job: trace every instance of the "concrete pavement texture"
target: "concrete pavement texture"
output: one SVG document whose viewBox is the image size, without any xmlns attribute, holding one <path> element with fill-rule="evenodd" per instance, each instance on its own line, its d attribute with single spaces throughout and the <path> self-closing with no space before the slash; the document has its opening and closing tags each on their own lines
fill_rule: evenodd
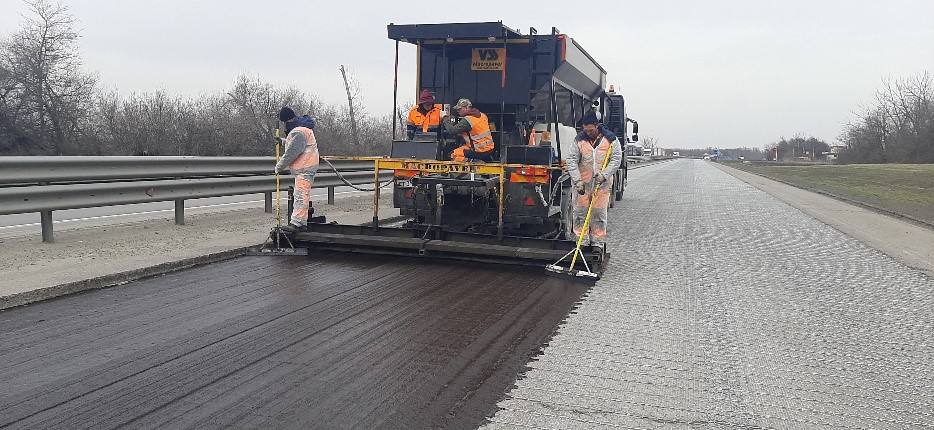
<svg viewBox="0 0 934 430">
<path fill-rule="evenodd" d="M 852 237 L 857 239 L 895 258 L 905 264 L 923 271 L 934 278 L 934 229 L 825 196 L 734 168 L 717 163 L 711 163 L 716 167 L 757 188 Z"/>
<path fill-rule="evenodd" d="M 275 222 L 274 215 L 255 208 L 187 214 L 186 225 L 176 226 L 171 212 L 162 218 L 122 224 L 56 231 L 54 243 L 43 243 L 37 235 L 0 238 L 0 309 L 16 306 L 75 292 L 118 284 L 180 268 L 229 258 L 246 248 L 261 244 Z M 372 194 L 339 197 L 333 206 L 315 201 L 316 213 L 344 223 L 362 223 L 372 219 Z M 381 198 L 382 216 L 398 215 L 398 210 L 391 209 L 391 199 Z"/>
<path fill-rule="evenodd" d="M 661 428 L 753 428 L 826 429 L 934 428 L 934 279 L 701 160 L 683 160 L 640 170 L 631 180 L 624 203 L 611 212 L 611 259 L 607 272 L 563 324 L 500 405 L 486 429 Z"/>
</svg>

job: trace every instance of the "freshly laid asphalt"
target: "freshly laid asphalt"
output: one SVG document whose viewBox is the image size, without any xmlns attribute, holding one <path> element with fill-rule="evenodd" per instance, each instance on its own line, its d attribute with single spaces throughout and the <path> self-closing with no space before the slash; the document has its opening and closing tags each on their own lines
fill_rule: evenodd
<svg viewBox="0 0 934 430">
<path fill-rule="evenodd" d="M 565 317 L 587 287 L 546 278 L 539 271 L 507 270 L 396 258 L 333 255 L 324 257 L 242 257 L 109 289 L 95 291 L 0 312 L 0 428 L 371 428 L 474 428 L 495 411 L 495 405 L 535 351 Z"/>
</svg>

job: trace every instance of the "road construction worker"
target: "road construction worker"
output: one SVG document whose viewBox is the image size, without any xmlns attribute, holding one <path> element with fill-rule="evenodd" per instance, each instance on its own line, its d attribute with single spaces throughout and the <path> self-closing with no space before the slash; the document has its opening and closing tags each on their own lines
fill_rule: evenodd
<svg viewBox="0 0 934 430">
<path fill-rule="evenodd" d="M 446 117 L 443 123 L 446 132 L 452 136 L 460 136 L 464 143 L 452 151 L 450 155 L 451 160 L 461 162 L 467 159 L 474 159 L 486 161 L 491 161 L 494 143 L 489 122 L 487 116 L 474 107 L 469 99 L 460 99 L 453 108 L 457 114 L 456 118 L 452 116 Z"/>
<path fill-rule="evenodd" d="M 440 129 L 442 105 L 435 103 L 435 97 L 429 90 L 423 89 L 420 94 L 417 105 L 413 107 L 408 113 L 407 126 L 407 134 L 410 141 L 416 132 L 420 131 L 424 133 L 433 132 L 437 133 Z"/>
<path fill-rule="evenodd" d="M 589 111 L 582 119 L 582 130 L 576 137 L 574 143 L 563 156 L 577 196 L 572 213 L 572 236 L 575 240 L 584 235 L 583 244 L 601 245 L 606 244 L 608 208 L 615 173 L 623 161 L 622 146 L 615 134 L 600 124 L 595 112 Z M 593 198 L 593 207 L 588 232 L 581 232 L 591 200 Z M 602 165 L 608 151 L 610 155 L 608 165 L 604 169 Z M 600 183 L 600 188 L 595 194 L 592 190 Z"/>
<path fill-rule="evenodd" d="M 288 107 L 283 107 L 279 114 L 279 120 L 283 122 L 287 133 L 283 152 L 275 167 L 275 174 L 283 174 L 287 168 L 294 176 L 293 209 L 289 224 L 282 229 L 288 232 L 293 232 L 306 228 L 310 204 L 312 184 L 319 165 L 319 153 L 313 129 L 315 125 L 314 120 L 308 116 L 297 117 L 294 111 Z"/>
</svg>

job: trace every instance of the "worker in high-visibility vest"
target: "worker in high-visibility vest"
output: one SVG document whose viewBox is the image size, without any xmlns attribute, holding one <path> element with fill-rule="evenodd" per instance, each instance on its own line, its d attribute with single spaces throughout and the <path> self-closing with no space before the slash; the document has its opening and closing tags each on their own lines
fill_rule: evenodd
<svg viewBox="0 0 934 430">
<path fill-rule="evenodd" d="M 408 138 L 411 140 L 418 131 L 425 133 L 433 132 L 437 133 L 440 129 L 442 106 L 439 104 L 435 104 L 435 97 L 429 90 L 423 89 L 420 94 L 417 105 L 409 111 L 406 125 Z"/>
<path fill-rule="evenodd" d="M 290 223 L 282 229 L 290 233 L 306 228 L 310 204 L 312 184 L 319 165 L 319 153 L 314 133 L 315 121 L 308 116 L 297 117 L 294 111 L 288 107 L 283 107 L 279 114 L 279 120 L 283 122 L 287 133 L 283 152 L 275 167 L 275 174 L 283 174 L 287 168 L 294 176 L 293 207 Z"/>
<path fill-rule="evenodd" d="M 450 155 L 451 160 L 461 162 L 470 159 L 486 161 L 492 161 L 492 153 L 494 149 L 494 141 L 492 137 L 490 124 L 486 115 L 473 107 L 471 101 L 467 99 L 460 99 L 454 106 L 457 117 L 447 116 L 443 122 L 445 130 L 449 135 L 462 137 L 463 144 L 452 151 Z"/>
<path fill-rule="evenodd" d="M 576 136 L 575 141 L 564 156 L 568 173 L 571 177 L 573 186 L 577 193 L 577 198 L 574 203 L 572 234 L 573 239 L 577 240 L 581 235 L 585 236 L 583 243 L 599 246 L 605 244 L 607 239 L 607 229 L 608 207 L 615 173 L 620 167 L 623 161 L 622 146 L 616 135 L 600 123 L 595 112 L 591 111 L 584 115 L 582 121 L 582 131 Z M 594 200 L 588 232 L 581 232 L 592 197 Z M 605 169 L 602 165 L 609 150 L 610 158 Z M 594 195 L 593 190 L 600 183 L 600 188 Z"/>
</svg>

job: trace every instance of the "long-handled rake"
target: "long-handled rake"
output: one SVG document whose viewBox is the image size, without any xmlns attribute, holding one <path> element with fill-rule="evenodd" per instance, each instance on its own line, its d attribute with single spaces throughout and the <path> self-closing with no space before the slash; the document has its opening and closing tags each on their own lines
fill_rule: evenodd
<svg viewBox="0 0 934 430">
<path fill-rule="evenodd" d="M 599 274 L 592 272 L 581 249 L 584 237 L 589 235 L 589 230 L 595 198 L 602 184 L 598 183 L 593 187 L 590 198 L 588 208 L 581 231 L 574 248 L 553 264 L 545 266 L 547 271 L 574 279 L 589 282 L 595 282 L 599 278 Z M 601 171 L 607 168 L 612 150 L 612 145 L 607 151 L 602 164 Z M 579 257 L 584 266 L 584 270 L 576 269 L 576 264 Z M 559 264 L 565 260 L 571 257 L 570 265 L 565 268 Z M 597 141 L 603 138 L 602 134 Z"/>
</svg>

